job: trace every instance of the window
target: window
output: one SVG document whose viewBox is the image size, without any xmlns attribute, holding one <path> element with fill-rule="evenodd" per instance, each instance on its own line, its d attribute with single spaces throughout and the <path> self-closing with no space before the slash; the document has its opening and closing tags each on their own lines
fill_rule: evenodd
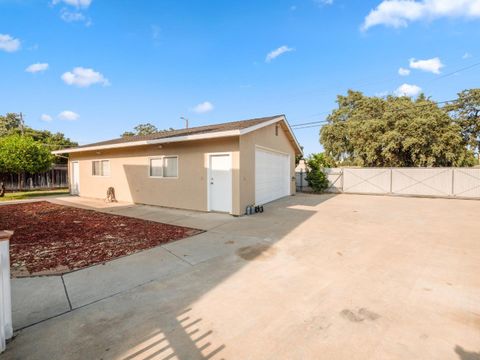
<svg viewBox="0 0 480 360">
<path fill-rule="evenodd" d="M 92 161 L 92 175 L 95 176 L 110 176 L 110 164 L 109 160 L 99 160 L 97 161 Z"/>
<path fill-rule="evenodd" d="M 162 156 L 164 157 L 150 159 L 150 176 L 155 177 L 174 178 L 178 177 L 178 156 Z"/>
</svg>

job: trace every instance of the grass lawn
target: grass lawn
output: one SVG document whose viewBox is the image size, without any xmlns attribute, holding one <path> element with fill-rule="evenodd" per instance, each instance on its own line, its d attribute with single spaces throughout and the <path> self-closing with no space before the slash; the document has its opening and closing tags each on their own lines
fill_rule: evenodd
<svg viewBox="0 0 480 360">
<path fill-rule="evenodd" d="M 12 192 L 14 193 L 9 192 L 5 193 L 5 197 L 0 197 L 0 202 L 5 201 L 16 200 L 20 200 L 33 198 L 47 196 L 62 195 L 66 195 L 69 193 L 68 189 L 56 189 L 54 190 L 40 190 L 34 191 Z"/>
</svg>

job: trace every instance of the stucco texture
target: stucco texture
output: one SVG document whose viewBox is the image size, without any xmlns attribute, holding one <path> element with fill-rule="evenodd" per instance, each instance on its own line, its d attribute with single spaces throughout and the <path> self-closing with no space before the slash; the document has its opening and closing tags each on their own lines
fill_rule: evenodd
<svg viewBox="0 0 480 360">
<path fill-rule="evenodd" d="M 122 201 L 201 211 L 208 211 L 207 173 L 208 169 L 208 153 L 230 153 L 232 157 L 232 215 L 244 215 L 246 205 L 255 203 L 255 148 L 259 146 L 291 155 L 290 156 L 292 177 L 294 172 L 295 149 L 280 125 L 273 124 L 241 136 L 144 146 L 75 153 L 70 154 L 70 162 L 79 161 L 79 195 L 83 197 L 105 198 L 108 187 L 114 187 L 117 200 Z M 168 155 L 178 155 L 178 178 L 153 178 L 149 176 L 149 158 Z M 92 164 L 93 160 L 110 160 L 110 176 L 92 176 Z M 295 184 L 291 180 L 291 193 L 295 193 Z"/>
</svg>

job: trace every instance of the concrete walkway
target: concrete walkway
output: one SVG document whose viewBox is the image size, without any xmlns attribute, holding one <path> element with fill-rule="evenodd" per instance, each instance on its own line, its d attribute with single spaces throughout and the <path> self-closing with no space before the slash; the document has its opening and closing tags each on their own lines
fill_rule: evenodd
<svg viewBox="0 0 480 360">
<path fill-rule="evenodd" d="M 480 208 L 480 201 L 340 195 L 334 196 L 297 195 L 267 205 L 265 213 L 249 217 L 233 218 L 224 215 L 181 212 L 149 207 L 126 206 L 107 207 L 102 210 L 193 226 L 200 223 L 209 231 L 200 235 L 64 276 L 64 281 L 73 311 L 69 311 L 70 304 L 60 296 L 63 284 L 58 281 L 34 287 L 39 297 L 52 296 L 51 313 L 69 312 L 20 331 L 2 356 L 6 359 L 347 359 L 478 359 L 480 355 L 480 245 L 477 219 Z M 14 304 L 22 302 L 14 295 Z"/>
<path fill-rule="evenodd" d="M 161 279 L 186 270 L 199 263 L 217 256 L 232 254 L 239 246 L 257 243 L 256 239 L 246 238 L 235 246 L 226 243 L 221 231 L 200 235 L 150 249 L 105 263 L 58 276 L 43 276 L 12 279 L 13 317 L 14 329 L 18 330 L 56 316 L 120 293 L 151 281 Z M 221 225 L 241 220 L 225 214 L 212 214 L 142 205 L 137 205 L 126 203 L 106 203 L 100 200 L 66 196 L 48 199 L 48 201 L 59 204 L 126 216 L 207 230 L 211 230 Z"/>
</svg>

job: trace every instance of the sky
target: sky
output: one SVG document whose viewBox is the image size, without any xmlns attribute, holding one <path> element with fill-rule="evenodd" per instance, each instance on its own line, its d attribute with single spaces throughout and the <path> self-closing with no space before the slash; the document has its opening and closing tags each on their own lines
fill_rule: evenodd
<svg viewBox="0 0 480 360">
<path fill-rule="evenodd" d="M 81 144 L 114 138 L 138 124 L 149 122 L 161 129 L 184 127 L 182 116 L 189 119 L 190 127 L 285 113 L 291 125 L 323 120 L 335 107 L 336 96 L 350 89 L 359 90 L 370 96 L 403 95 L 415 97 L 422 91 L 436 101 L 454 100 L 457 92 L 480 85 L 480 20 L 480 0 L 277 0 L 273 1 L 241 0 L 235 1 L 118 0 L 0 0 L 0 113 L 23 112 L 27 126 L 62 133 Z M 294 130 L 306 154 L 322 151 L 318 126 Z"/>
</svg>

